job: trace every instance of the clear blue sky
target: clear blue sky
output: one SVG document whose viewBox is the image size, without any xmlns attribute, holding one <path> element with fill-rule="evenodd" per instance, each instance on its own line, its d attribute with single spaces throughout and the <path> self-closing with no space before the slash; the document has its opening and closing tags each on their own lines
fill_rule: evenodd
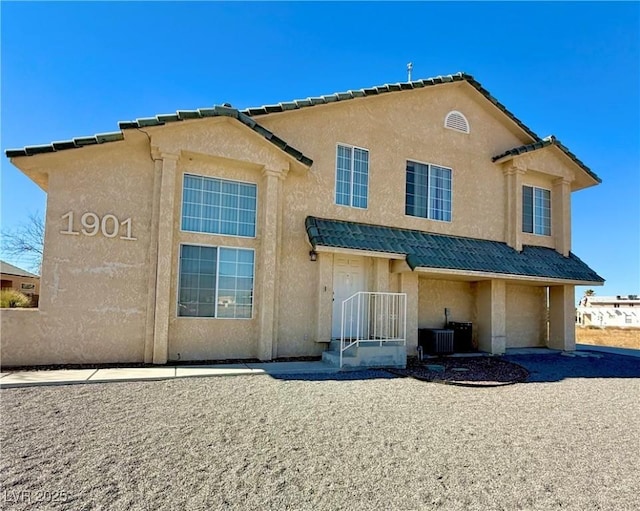
<svg viewBox="0 0 640 511">
<path fill-rule="evenodd" d="M 539 136 L 554 134 L 604 180 L 602 185 L 573 194 L 573 250 L 608 281 L 605 287 L 596 289 L 598 295 L 640 293 L 640 3 L 290 3 L 17 3 L 1 2 L 2 97 L 1 219 L 3 228 L 16 227 L 33 211 L 44 211 L 46 195 L 7 161 L 4 149 L 117 130 L 117 121 L 228 102 L 239 108 L 406 80 L 406 62 L 414 62 L 414 79 L 464 71 L 471 74 Z"/>
</svg>

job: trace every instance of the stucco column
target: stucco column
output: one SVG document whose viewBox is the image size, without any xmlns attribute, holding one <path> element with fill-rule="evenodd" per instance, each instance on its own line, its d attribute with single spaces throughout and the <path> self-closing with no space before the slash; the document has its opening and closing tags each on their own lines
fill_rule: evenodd
<svg viewBox="0 0 640 511">
<path fill-rule="evenodd" d="M 567 257 L 571 249 L 571 182 L 563 177 L 553 182 L 551 206 L 552 222 L 552 229 L 556 251 Z"/>
<path fill-rule="evenodd" d="M 316 334 L 316 342 L 330 342 L 332 333 L 333 295 L 333 254 L 324 252 L 318 254 L 316 263 L 318 272 L 317 301 Z"/>
<path fill-rule="evenodd" d="M 156 294 L 157 274 L 158 252 L 158 230 L 159 210 L 163 163 L 160 154 L 157 149 L 152 149 L 152 156 L 154 163 L 153 197 L 150 230 L 150 242 L 147 260 L 148 268 L 148 287 L 146 317 L 145 329 L 144 358 L 144 363 L 153 363 L 155 322 Z"/>
<path fill-rule="evenodd" d="M 505 352 L 506 346 L 506 285 L 504 281 L 496 280 L 478 282 L 476 297 L 476 307 L 477 311 L 476 315 L 478 332 L 477 336 L 479 349 L 494 354 L 501 354 Z"/>
<path fill-rule="evenodd" d="M 262 360 L 271 360 L 274 356 L 274 346 L 275 326 L 277 318 L 276 297 L 276 282 L 278 271 L 278 235 L 279 231 L 278 220 L 281 181 L 285 175 L 285 171 L 280 171 L 264 168 L 263 173 L 263 225 L 261 236 L 260 269 L 261 273 L 258 277 L 260 284 L 258 358 Z"/>
<path fill-rule="evenodd" d="M 510 162 L 509 166 L 504 169 L 506 194 L 505 239 L 507 244 L 518 251 L 522 251 L 522 182 L 526 169 L 518 165 L 514 162 Z"/>
<path fill-rule="evenodd" d="M 575 350 L 575 295 L 574 286 L 570 285 L 565 285 L 561 286 L 549 286 L 549 336 L 548 347 L 550 348 L 571 351 Z"/>
<path fill-rule="evenodd" d="M 157 260 L 154 327 L 153 364 L 166 364 L 168 356 L 168 337 L 170 310 L 171 282 L 173 263 L 173 239 L 177 166 L 178 154 L 161 153 L 162 163 L 162 173 L 160 185 L 157 249 Z"/>
<path fill-rule="evenodd" d="M 400 275 L 400 292 L 407 294 L 406 303 L 406 325 L 407 355 L 414 355 L 417 353 L 418 333 L 419 291 L 419 281 L 418 274 L 414 272 L 402 272 Z"/>
<path fill-rule="evenodd" d="M 373 286 L 373 291 L 378 292 L 389 292 L 389 276 L 390 272 L 389 267 L 390 267 L 388 259 L 380 258 L 373 258 L 373 268 L 374 272 L 373 279 L 374 279 Z"/>
</svg>

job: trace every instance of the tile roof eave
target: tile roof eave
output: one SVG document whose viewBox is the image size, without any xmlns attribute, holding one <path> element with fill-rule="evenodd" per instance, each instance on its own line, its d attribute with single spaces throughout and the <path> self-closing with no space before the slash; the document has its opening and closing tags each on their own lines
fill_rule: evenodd
<svg viewBox="0 0 640 511">
<path fill-rule="evenodd" d="M 116 132 L 99 134 L 88 137 L 80 137 L 65 141 L 55 142 L 44 145 L 27 146 L 21 149 L 7 149 L 5 153 L 7 157 L 11 158 L 29 156 L 46 153 L 50 153 L 93 145 L 124 140 L 124 130 L 133 129 L 139 129 L 166 125 L 167 123 L 193 119 L 199 119 L 209 117 L 229 117 L 237 120 L 283 151 L 289 156 L 307 167 L 313 165 L 313 160 L 259 124 L 249 116 L 233 108 L 225 106 L 213 106 L 215 107 L 195 110 L 180 110 L 173 114 L 161 114 L 154 117 L 138 119 L 134 121 L 123 121 L 119 122 L 120 131 Z"/>
<path fill-rule="evenodd" d="M 83 137 L 78 137 L 68 140 L 58 141 L 48 144 L 28 146 L 16 149 L 8 149 L 4 152 L 8 158 L 31 156 L 39 154 L 58 152 L 63 150 L 79 148 L 90 145 L 96 145 L 110 142 L 114 142 L 124 140 L 124 135 L 121 130 L 116 132 L 101 133 L 93 136 Z"/>
<path fill-rule="evenodd" d="M 491 158 L 494 163 L 500 163 L 516 156 L 548 147 L 555 146 L 559 149 L 579 167 L 598 183 L 603 183 L 600 177 L 588 167 L 573 153 L 553 135 L 533 143 L 520 146 L 508 150 Z"/>
<path fill-rule="evenodd" d="M 305 108 L 318 105 L 353 99 L 379 95 L 385 93 L 402 91 L 423 88 L 431 86 L 457 82 L 467 82 L 504 114 L 508 117 L 523 131 L 536 142 L 541 138 L 529 128 L 483 87 L 472 75 L 462 72 L 449 75 L 445 75 L 407 82 L 401 82 L 366 88 L 335 93 L 314 98 L 302 99 L 273 104 L 247 108 L 241 111 L 251 116 L 259 116 Z"/>
<path fill-rule="evenodd" d="M 383 253 L 405 253 L 407 263 L 412 270 L 421 267 L 436 270 L 466 272 L 473 276 L 479 272 L 486 275 L 507 274 L 514 278 L 570 282 L 586 285 L 603 283 L 604 279 L 571 252 L 567 258 L 550 248 L 527 245 L 519 252 L 503 242 L 456 236 L 386 226 L 319 218 L 310 216 L 304 221 L 309 241 L 314 248 L 318 246 L 365 250 Z"/>
</svg>

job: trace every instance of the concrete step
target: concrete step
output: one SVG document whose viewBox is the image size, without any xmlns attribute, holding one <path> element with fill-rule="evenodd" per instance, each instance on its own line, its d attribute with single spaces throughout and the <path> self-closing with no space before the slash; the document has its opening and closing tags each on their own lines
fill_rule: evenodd
<svg viewBox="0 0 640 511">
<path fill-rule="evenodd" d="M 342 363 L 342 369 L 361 369 L 369 367 L 390 367 L 397 368 L 406 367 L 406 347 L 401 343 L 398 345 L 384 345 L 380 347 L 379 343 L 361 343 L 360 347 L 354 346 L 343 352 Z M 323 362 L 334 367 L 340 367 L 340 351 L 337 349 L 323 352 L 322 357 Z"/>
</svg>

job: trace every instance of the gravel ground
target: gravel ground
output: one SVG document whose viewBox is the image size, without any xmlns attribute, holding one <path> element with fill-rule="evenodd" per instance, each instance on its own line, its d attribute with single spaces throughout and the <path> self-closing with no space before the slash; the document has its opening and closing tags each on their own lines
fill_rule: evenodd
<svg viewBox="0 0 640 511">
<path fill-rule="evenodd" d="M 394 374 L 413 377 L 426 381 L 432 381 L 451 384 L 473 386 L 495 386 L 511 384 L 526 380 L 529 375 L 528 371 L 518 364 L 505 360 L 500 357 L 440 357 L 420 361 L 416 358 L 408 358 L 406 369 L 396 369 L 392 371 Z"/>
<path fill-rule="evenodd" d="M 488 388 L 469 388 L 425 382 L 410 378 L 393 378 L 383 371 L 311 378 L 249 376 L 7 389 L 0 391 L 2 412 L 0 474 L 0 505 L 5 509 L 214 510 L 219 509 L 366 510 L 636 510 L 640 508 L 639 431 L 640 359 L 606 355 L 601 360 L 548 356 L 517 359 L 531 372 L 535 382 Z"/>
</svg>

